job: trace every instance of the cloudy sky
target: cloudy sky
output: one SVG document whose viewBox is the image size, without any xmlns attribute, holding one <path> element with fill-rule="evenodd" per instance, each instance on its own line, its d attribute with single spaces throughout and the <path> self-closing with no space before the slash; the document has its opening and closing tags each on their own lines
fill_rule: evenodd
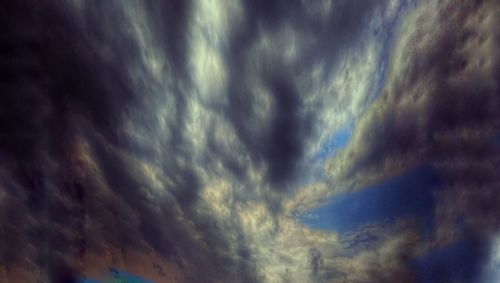
<svg viewBox="0 0 500 283">
<path fill-rule="evenodd" d="M 421 282 L 494 283 L 500 281 L 500 52 L 500 3 L 495 0 L 107 0 L 18 0 L 3 4 L 0 14 L 0 269 L 0 282 L 123 282 L 219 282 L 337 282 L 342 283 Z"/>
</svg>

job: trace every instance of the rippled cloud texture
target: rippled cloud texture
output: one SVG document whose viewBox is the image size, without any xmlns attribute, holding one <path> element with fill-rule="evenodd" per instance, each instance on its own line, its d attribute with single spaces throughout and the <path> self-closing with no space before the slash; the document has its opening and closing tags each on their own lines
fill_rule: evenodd
<svg viewBox="0 0 500 283">
<path fill-rule="evenodd" d="M 121 276 L 151 282 L 498 282 L 500 210 L 500 43 L 500 2 L 493 0 L 314 0 L 267 1 L 219 0 L 180 1 L 176 0 L 37 1 L 17 0 L 2 5 L 0 19 L 0 282 L 107 282 Z"/>
</svg>

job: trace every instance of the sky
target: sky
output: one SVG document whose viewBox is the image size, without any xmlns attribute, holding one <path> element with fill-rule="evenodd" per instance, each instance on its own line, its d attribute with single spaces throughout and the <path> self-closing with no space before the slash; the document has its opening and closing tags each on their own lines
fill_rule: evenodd
<svg viewBox="0 0 500 283">
<path fill-rule="evenodd" d="M 5 4 L 0 13 L 0 219 L 0 282 L 184 282 L 343 283 L 422 282 L 491 283 L 499 281 L 500 197 L 500 146 L 500 59 L 500 3 L 495 0 L 141 0 L 44 0 L 38 1 L 18 0 Z"/>
</svg>

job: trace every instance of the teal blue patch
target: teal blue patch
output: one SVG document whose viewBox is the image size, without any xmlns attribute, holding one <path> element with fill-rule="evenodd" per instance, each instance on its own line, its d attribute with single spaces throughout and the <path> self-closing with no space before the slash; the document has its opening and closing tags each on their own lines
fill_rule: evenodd
<svg viewBox="0 0 500 283">
<path fill-rule="evenodd" d="M 84 278 L 80 279 L 77 280 L 77 283 L 155 283 L 154 281 L 146 279 L 129 273 L 125 271 L 118 270 L 117 268 L 108 268 L 110 273 L 108 277 L 107 275 L 107 279 L 101 280 L 96 280 Z"/>
</svg>

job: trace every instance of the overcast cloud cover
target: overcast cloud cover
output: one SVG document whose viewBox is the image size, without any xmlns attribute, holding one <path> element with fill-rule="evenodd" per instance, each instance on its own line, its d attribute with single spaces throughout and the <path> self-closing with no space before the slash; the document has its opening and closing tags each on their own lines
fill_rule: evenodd
<svg viewBox="0 0 500 283">
<path fill-rule="evenodd" d="M 18 0 L 2 4 L 0 22 L 0 282 L 104 282 L 112 273 L 125 272 L 158 282 L 499 282 L 500 210 L 500 45 L 500 2 L 493 0 L 287 0 L 211 0 L 187 1 L 169 0 L 41 1 Z M 345 227 L 355 213 L 361 224 L 347 231 L 325 226 L 315 228 L 315 221 L 325 218 Z M 334 215 L 317 215 L 317 211 L 331 202 L 342 210 Z M 362 211 L 388 212 L 392 216 L 375 220 Z M 416 203 L 404 197 L 406 185 L 421 202 Z M 436 189 L 416 180 L 429 177 Z"/>
</svg>

